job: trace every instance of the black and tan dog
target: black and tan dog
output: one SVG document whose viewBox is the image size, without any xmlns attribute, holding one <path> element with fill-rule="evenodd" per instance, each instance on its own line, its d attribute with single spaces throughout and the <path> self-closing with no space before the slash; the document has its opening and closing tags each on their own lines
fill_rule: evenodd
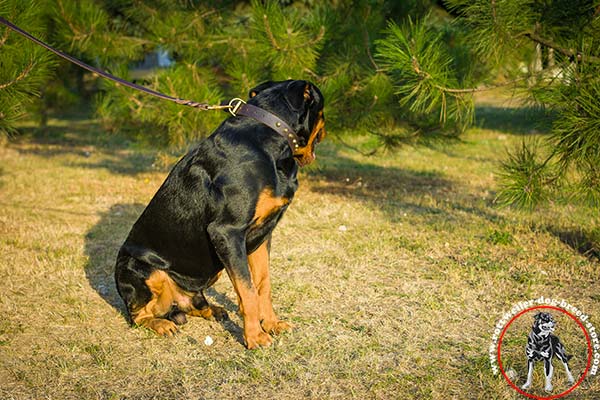
<svg viewBox="0 0 600 400">
<path fill-rule="evenodd" d="M 544 361 L 545 383 L 545 390 L 548 392 L 553 391 L 552 380 L 554 369 L 552 362 L 553 357 L 557 358 L 563 363 L 567 376 L 568 381 L 571 385 L 575 382 L 568 365 L 568 361 L 572 356 L 567 354 L 565 348 L 558 337 L 552 334 L 555 329 L 556 322 L 551 314 L 544 312 L 539 312 L 534 317 L 534 321 L 532 329 L 528 337 L 528 342 L 526 348 L 526 353 L 528 361 L 528 369 L 527 380 L 521 388 L 525 390 L 531 386 L 532 382 L 534 365 L 536 361 Z"/>
<path fill-rule="evenodd" d="M 188 315 L 221 320 L 227 318 L 226 310 L 208 303 L 203 292 L 217 281 L 223 269 L 227 272 L 238 296 L 240 312 L 244 322 L 244 340 L 248 349 L 271 345 L 272 335 L 291 329 L 291 325 L 278 319 L 273 310 L 269 272 L 270 235 L 291 201 L 298 186 L 297 176 L 298 165 L 303 166 L 315 160 L 315 147 L 325 136 L 323 109 L 324 99 L 317 87 L 306 81 L 265 82 L 251 91 L 244 116 L 237 115 L 224 121 L 211 136 L 204 140 L 178 162 L 134 225 L 118 254 L 115 275 L 118 290 L 126 305 L 133 324 L 148 328 L 162 335 L 172 335 L 178 330 L 176 325 L 185 323 Z"/>
</svg>

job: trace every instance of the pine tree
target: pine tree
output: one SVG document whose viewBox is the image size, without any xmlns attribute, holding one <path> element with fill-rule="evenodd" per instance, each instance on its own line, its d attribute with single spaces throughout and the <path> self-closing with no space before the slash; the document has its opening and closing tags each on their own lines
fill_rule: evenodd
<svg viewBox="0 0 600 400">
<path fill-rule="evenodd" d="M 277 1 L 225 1 L 214 6 L 202 1 L 130 0 L 122 1 L 64 0 L 47 0 L 45 10 L 50 43 L 93 65 L 108 70 L 125 79 L 132 79 L 131 67 L 148 53 L 159 50 L 168 52 L 174 65 L 137 78 L 137 82 L 171 95 L 211 103 L 234 97 L 244 97 L 251 87 L 265 81 L 291 78 L 312 80 L 320 85 L 328 98 L 328 121 L 333 128 L 356 128 L 374 132 L 386 144 L 394 143 L 395 137 L 381 133 L 395 130 L 411 112 L 406 110 L 396 111 L 400 104 L 389 75 L 377 65 L 374 44 L 390 16 L 400 19 L 407 14 L 426 10 L 425 2 L 406 3 L 401 6 L 392 1 L 339 1 L 323 4 L 306 1 L 285 5 Z M 94 98 L 93 108 L 107 130 L 123 130 L 142 132 L 168 144 L 181 144 L 206 135 L 222 116 L 215 113 L 205 113 L 161 101 L 96 78 L 58 61 L 62 65 L 57 72 L 58 78 L 49 79 L 44 101 L 40 109 L 76 99 L 64 93 Z M 75 70 L 78 77 L 74 85 L 69 78 Z M 414 130 L 415 126 L 407 126 L 400 131 Z M 3 0 L 15 5 L 18 0 Z M 414 125 L 420 120 L 413 117 Z"/>
<path fill-rule="evenodd" d="M 14 124 L 26 114 L 27 107 L 31 105 L 40 94 L 43 83 L 48 79 L 56 65 L 56 61 L 49 55 L 47 51 L 14 33 L 8 27 L 0 27 L 0 132 L 15 132 Z M 38 7 L 34 4 L 25 2 L 10 1 L 0 3 L 0 15 L 21 26 L 27 26 L 30 31 L 37 36 L 43 38 L 47 36 L 47 27 L 43 7 Z"/>
<path fill-rule="evenodd" d="M 525 3 L 517 0 L 485 1 L 448 0 L 448 4 L 468 28 L 471 35 L 470 43 L 481 58 L 499 67 L 504 67 L 517 59 L 523 59 L 524 49 L 536 49 L 531 54 L 532 76 L 522 76 L 520 81 L 532 100 L 555 115 L 550 136 L 543 143 L 525 144 L 513 152 L 504 163 L 501 172 L 501 190 L 497 200 L 502 204 L 515 204 L 530 208 L 552 195 L 555 190 L 562 188 L 581 198 L 587 198 L 600 205 L 600 105 L 598 101 L 600 90 L 600 6 L 597 1 L 586 0 L 564 1 L 543 0 Z M 543 48 L 553 57 L 548 62 L 549 68 L 540 71 L 541 63 L 539 58 Z"/>
<path fill-rule="evenodd" d="M 327 117 L 331 132 L 341 141 L 343 133 L 372 133 L 380 146 L 391 149 L 405 142 L 434 135 L 459 135 L 474 121 L 473 93 L 493 86 L 497 76 L 527 92 L 532 100 L 555 116 L 551 134 L 545 142 L 523 146 L 510 155 L 502 167 L 499 203 L 530 207 L 551 195 L 554 189 L 567 185 L 571 192 L 600 200 L 599 170 L 600 78 L 600 5 L 594 0 L 538 0 L 524 3 L 518 0 L 445 0 L 443 9 L 428 0 L 399 2 L 390 0 L 338 0 L 330 2 L 258 0 L 245 1 L 95 0 L 0 0 L 0 15 L 88 63 L 170 95 L 210 103 L 246 95 L 250 88 L 266 80 L 307 79 L 319 84 L 327 99 Z M 0 131 L 14 131 L 15 121 L 28 110 L 41 112 L 91 100 L 92 108 L 107 130 L 131 131 L 133 136 L 149 136 L 160 143 L 181 145 L 207 135 L 223 117 L 221 113 L 207 113 L 165 102 L 97 78 L 69 64 L 0 27 Z M 148 53 L 167 52 L 173 65 L 142 74 L 134 68 Z M 526 73 L 518 67 L 524 60 L 530 67 Z"/>
</svg>

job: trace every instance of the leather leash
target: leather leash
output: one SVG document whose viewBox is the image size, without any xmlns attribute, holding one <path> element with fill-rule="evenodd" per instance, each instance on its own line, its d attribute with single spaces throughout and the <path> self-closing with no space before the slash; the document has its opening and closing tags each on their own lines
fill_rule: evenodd
<svg viewBox="0 0 600 400">
<path fill-rule="evenodd" d="M 287 123 L 277 116 L 261 108 L 248 104 L 241 99 L 237 98 L 231 100 L 228 104 L 212 105 L 174 97 L 125 80 L 117 77 L 102 70 L 89 65 L 61 51 L 56 49 L 25 31 L 2 17 L 0 17 L 0 23 L 4 25 L 33 42 L 72 63 L 93 73 L 124 86 L 143 92 L 150 95 L 182 105 L 188 106 L 202 110 L 219 110 L 226 109 L 234 116 L 241 115 L 253 118 L 258 121 L 271 128 L 286 139 L 293 153 L 298 149 L 298 135 L 291 129 Z"/>
</svg>

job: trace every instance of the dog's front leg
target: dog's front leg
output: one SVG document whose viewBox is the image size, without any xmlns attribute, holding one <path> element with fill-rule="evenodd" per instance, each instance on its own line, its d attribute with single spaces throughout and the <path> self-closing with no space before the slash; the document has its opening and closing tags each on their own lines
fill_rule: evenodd
<svg viewBox="0 0 600 400">
<path fill-rule="evenodd" d="M 553 374 L 553 370 L 554 370 L 551 360 L 553 359 L 549 358 L 544 360 L 544 364 L 545 380 L 545 391 L 550 393 L 553 389 L 552 383 L 551 382 Z"/>
<path fill-rule="evenodd" d="M 240 301 L 240 310 L 244 323 L 244 340 L 247 347 L 251 349 L 263 346 L 268 346 L 272 344 L 272 338 L 268 333 L 264 332 L 260 324 L 259 315 L 259 302 L 258 293 L 253 283 L 252 276 L 248 264 L 244 232 L 231 226 L 226 226 L 215 224 L 210 224 L 207 229 L 212 242 L 219 257 L 223 263 Z"/>
<path fill-rule="evenodd" d="M 530 359 L 528 359 L 528 368 L 527 379 L 524 385 L 521 386 L 521 389 L 525 390 L 529 388 L 531 386 L 532 382 L 534 366 L 534 361 Z"/>
<path fill-rule="evenodd" d="M 567 377 L 569 384 L 573 385 L 575 382 L 575 380 L 569 368 L 568 363 L 563 361 L 563 363 L 567 376 Z"/>
<path fill-rule="evenodd" d="M 270 237 L 258 247 L 255 251 L 248 255 L 248 261 L 252 275 L 253 281 L 258 291 L 259 303 L 259 317 L 261 325 L 265 332 L 274 334 L 278 334 L 284 331 L 293 329 L 292 325 L 286 322 L 279 320 L 273 309 L 271 294 L 271 288 L 269 268 L 269 257 Z"/>
</svg>

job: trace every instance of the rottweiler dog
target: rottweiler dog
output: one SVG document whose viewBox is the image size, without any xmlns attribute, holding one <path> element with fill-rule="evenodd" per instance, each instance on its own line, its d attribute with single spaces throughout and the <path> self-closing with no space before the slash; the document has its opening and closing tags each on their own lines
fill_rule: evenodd
<svg viewBox="0 0 600 400">
<path fill-rule="evenodd" d="M 115 278 L 118 291 L 126 306 L 132 324 L 145 327 L 161 335 L 172 336 L 187 319 L 185 315 L 220 320 L 229 318 L 224 309 L 208 303 L 203 292 L 218 280 L 222 270 L 226 271 L 238 296 L 240 314 L 243 318 L 243 333 L 245 344 L 249 349 L 271 345 L 272 335 L 291 329 L 292 325 L 277 318 L 272 306 L 269 261 L 271 234 L 292 200 L 298 187 L 298 167 L 311 163 L 315 158 L 315 147 L 326 135 L 322 92 L 313 84 L 307 81 L 290 80 L 279 82 L 266 82 L 251 90 L 247 104 L 256 113 L 251 116 L 235 115 L 226 119 L 210 136 L 202 141 L 177 163 L 132 228 L 117 256 Z"/>
<path fill-rule="evenodd" d="M 554 369 L 552 362 L 553 357 L 557 358 L 563 363 L 567 376 L 568 382 L 572 385 L 574 382 L 574 378 L 569 368 L 568 363 L 572 356 L 567 354 L 564 346 L 556 335 L 551 333 L 554 332 L 556 323 L 553 317 L 550 313 L 540 312 L 534 316 L 534 321 L 531 332 L 528 337 L 528 342 L 526 348 L 526 354 L 528 361 L 528 371 L 526 383 L 521 387 L 524 390 L 529 388 L 532 383 L 534 365 L 536 361 L 544 361 L 545 383 L 545 391 L 550 392 L 553 390 L 552 380 Z"/>
</svg>

